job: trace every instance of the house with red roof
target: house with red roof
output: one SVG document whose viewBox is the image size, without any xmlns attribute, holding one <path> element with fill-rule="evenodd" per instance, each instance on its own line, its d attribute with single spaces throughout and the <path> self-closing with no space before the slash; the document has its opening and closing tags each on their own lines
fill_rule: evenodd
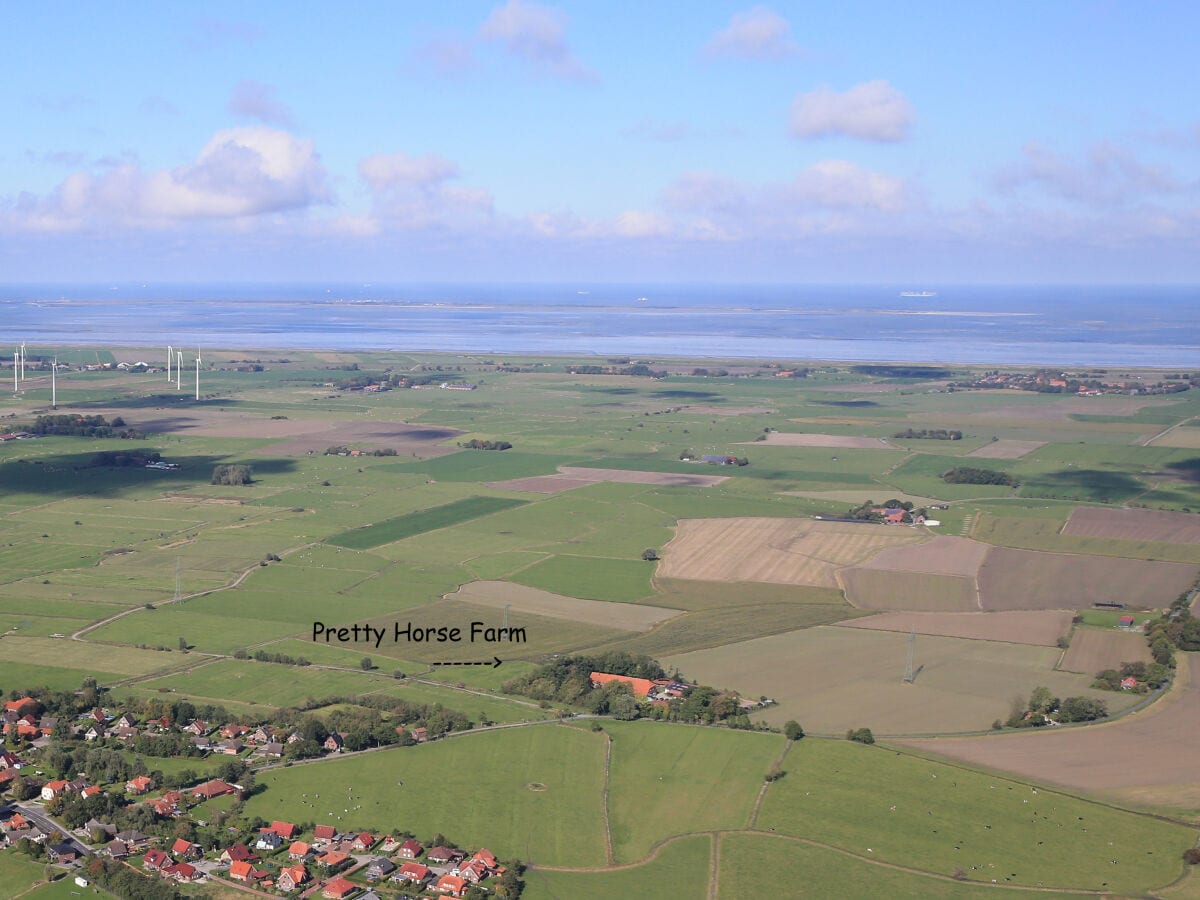
<svg viewBox="0 0 1200 900">
<path fill-rule="evenodd" d="M 600 672 L 590 672 L 590 680 L 593 687 L 598 688 L 613 682 L 620 682 L 629 685 L 635 697 L 646 698 L 654 686 L 653 682 L 647 679 Z"/>
<path fill-rule="evenodd" d="M 60 779 L 47 782 L 41 789 L 41 799 L 48 801 L 54 799 L 63 795 L 67 791 L 68 782 Z"/>
<path fill-rule="evenodd" d="M 245 862 L 254 860 L 260 858 L 244 844 L 235 844 L 223 851 L 219 858 L 219 861 L 231 864 L 235 862 Z"/>
<path fill-rule="evenodd" d="M 250 861 L 236 861 L 230 864 L 229 877 L 233 880 L 245 883 L 253 883 L 261 880 L 266 877 L 268 873 L 261 870 L 255 869 Z"/>
<path fill-rule="evenodd" d="M 31 697 L 26 696 L 21 698 L 5 702 L 4 707 L 5 713 L 13 713 L 18 717 L 27 713 L 35 712 L 39 704 L 37 700 Z"/>
<path fill-rule="evenodd" d="M 404 859 L 415 860 L 422 854 L 423 848 L 421 844 L 414 839 L 408 839 L 399 847 L 399 856 Z"/>
<path fill-rule="evenodd" d="M 353 850 L 360 852 L 367 852 L 377 842 L 377 838 L 369 832 L 363 832 L 356 835 L 352 843 Z"/>
<path fill-rule="evenodd" d="M 289 892 L 302 885 L 310 879 L 309 874 L 304 866 L 299 864 L 282 869 L 276 881 L 276 887 L 281 891 Z"/>
<path fill-rule="evenodd" d="M 337 832 L 335 826 L 325 825 L 316 825 L 314 831 L 314 839 L 313 843 L 319 846 L 322 846 L 332 842 L 336 838 Z"/>
<path fill-rule="evenodd" d="M 199 799 L 208 800 L 217 797 L 233 793 L 237 790 L 234 786 L 219 780 L 209 780 L 191 789 L 192 797 Z"/>
<path fill-rule="evenodd" d="M 99 795 L 103 790 L 98 786 L 92 785 L 84 788 L 79 792 L 81 798 L 86 799 Z"/>
<path fill-rule="evenodd" d="M 270 826 L 261 830 L 265 832 L 272 832 L 289 841 L 294 839 L 299 830 L 297 825 L 290 823 L 279 821 L 272 821 Z"/>
<path fill-rule="evenodd" d="M 178 838 L 174 842 L 171 849 L 171 853 L 178 857 L 185 859 L 197 859 L 203 854 L 200 845 L 188 841 L 182 838 Z"/>
<path fill-rule="evenodd" d="M 470 886 L 468 881 L 461 877 L 450 875 L 443 875 L 437 881 L 431 889 L 436 892 L 447 894 L 456 897 L 463 897 Z"/>
<path fill-rule="evenodd" d="M 322 892 L 321 896 L 327 900 L 342 900 L 359 889 L 351 882 L 344 878 L 339 877 L 328 883 Z"/>
<path fill-rule="evenodd" d="M 153 849 L 146 852 L 142 858 L 144 868 L 148 870 L 155 871 L 161 869 L 163 865 L 170 863 L 170 859 L 163 850 Z"/>
<path fill-rule="evenodd" d="M 163 867 L 159 873 L 164 877 L 168 877 L 180 882 L 186 882 L 197 881 L 204 877 L 202 873 L 189 863 L 180 862 L 173 865 Z"/>
<path fill-rule="evenodd" d="M 331 850 L 322 854 L 317 858 L 316 862 L 323 867 L 330 868 L 334 867 L 344 862 L 350 858 L 349 854 L 339 851 Z"/>
<path fill-rule="evenodd" d="M 430 879 L 432 873 L 429 868 L 421 864 L 414 862 L 407 862 L 402 864 L 396 874 L 393 876 L 394 880 L 405 880 L 412 881 L 418 884 L 423 884 Z"/>
<path fill-rule="evenodd" d="M 126 782 L 125 788 L 127 793 L 134 794 L 142 794 L 146 793 L 154 787 L 154 783 L 152 779 L 145 775 L 141 775 L 133 778 Z"/>
<path fill-rule="evenodd" d="M 303 841 L 295 841 L 290 846 L 288 850 L 288 855 L 289 859 L 297 861 L 307 858 L 312 851 L 312 847 L 307 843 Z"/>
</svg>

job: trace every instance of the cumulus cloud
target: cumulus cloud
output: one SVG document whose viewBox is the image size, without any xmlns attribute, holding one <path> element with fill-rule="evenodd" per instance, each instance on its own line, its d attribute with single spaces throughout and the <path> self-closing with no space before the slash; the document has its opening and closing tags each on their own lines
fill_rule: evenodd
<svg viewBox="0 0 1200 900">
<path fill-rule="evenodd" d="M 565 78 L 590 81 L 596 78 L 595 74 L 574 57 L 566 41 L 566 16 L 560 10 L 524 0 L 508 0 L 504 5 L 495 7 L 479 29 L 480 36 L 486 40 L 502 43 L 510 53 L 524 59 L 545 73 Z"/>
<path fill-rule="evenodd" d="M 171 169 L 146 171 L 137 162 L 116 160 L 101 172 L 79 171 L 68 176 L 50 195 L 40 196 L 24 193 L 8 204 L 5 217 L 10 226 L 46 229 L 67 229 L 91 226 L 156 224 L 203 219 L 234 219 L 303 208 L 331 200 L 325 171 L 311 141 L 297 138 L 287 132 L 261 127 L 228 129 L 215 134 L 193 162 Z"/>
<path fill-rule="evenodd" d="M 887 213 L 901 212 L 909 206 L 910 192 L 902 179 L 864 169 L 853 162 L 842 160 L 826 160 L 814 164 L 797 175 L 791 185 L 791 196 L 799 203 L 826 209 L 871 209 Z"/>
<path fill-rule="evenodd" d="M 913 112 L 908 99 L 885 80 L 873 80 L 839 92 L 826 85 L 798 96 L 793 103 L 791 114 L 791 132 L 795 137 L 808 138 L 842 135 L 878 142 L 897 142 L 907 138 L 913 119 Z"/>
<path fill-rule="evenodd" d="M 786 19 L 767 6 L 757 5 L 750 9 L 733 15 L 728 26 L 712 38 L 705 47 L 703 53 L 710 59 L 729 57 L 748 59 L 776 59 L 797 55 L 801 49 L 790 37 L 790 26 Z"/>
<path fill-rule="evenodd" d="M 293 114 L 289 107 L 277 98 L 277 90 L 274 86 L 251 80 L 243 80 L 234 86 L 228 105 L 229 111 L 236 115 L 253 118 L 265 124 L 287 127 L 293 124 Z"/>
<path fill-rule="evenodd" d="M 358 172 L 372 194 L 374 222 L 383 220 L 394 226 L 408 229 L 432 226 L 463 226 L 492 218 L 494 211 L 493 199 L 486 190 L 459 186 L 452 183 L 460 174 L 457 163 L 436 155 L 412 156 L 399 152 L 388 154 L 376 154 L 359 161 Z"/>
<path fill-rule="evenodd" d="M 1197 187 L 1181 181 L 1166 168 L 1143 163 L 1127 148 L 1105 142 L 1094 145 L 1080 158 L 1066 157 L 1036 143 L 1027 144 L 1023 149 L 1021 161 L 1002 168 L 993 179 L 994 186 L 1002 193 L 1012 195 L 1030 189 L 1059 199 L 1090 206 L 1107 206 L 1139 203 L 1151 197 L 1178 194 Z"/>
</svg>

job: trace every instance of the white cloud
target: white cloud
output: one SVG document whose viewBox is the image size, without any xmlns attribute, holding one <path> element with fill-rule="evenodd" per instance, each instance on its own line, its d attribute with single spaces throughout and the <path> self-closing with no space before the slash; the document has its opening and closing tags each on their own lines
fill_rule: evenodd
<svg viewBox="0 0 1200 900">
<path fill-rule="evenodd" d="M 827 86 L 799 95 L 793 103 L 791 114 L 791 131 L 795 137 L 806 138 L 842 135 L 880 142 L 897 142 L 907 138 L 913 119 L 913 111 L 906 97 L 884 80 L 875 80 L 857 85 L 844 92 L 838 92 Z"/>
<path fill-rule="evenodd" d="M 595 74 L 574 57 L 566 40 L 566 16 L 560 10 L 524 0 L 508 0 L 504 5 L 494 8 L 480 28 L 480 36 L 487 40 L 502 42 L 509 52 L 526 60 L 544 72 L 561 77 L 579 80 L 595 80 Z"/>
<path fill-rule="evenodd" d="M 710 58 L 731 57 L 750 59 L 777 59 L 797 55 L 801 49 L 790 37 L 790 26 L 786 19 L 767 6 L 757 5 L 746 11 L 735 13 L 731 18 L 729 25 L 711 39 L 704 49 L 704 55 Z"/>
<path fill-rule="evenodd" d="M 417 157 L 398 152 L 389 154 L 375 154 L 360 161 L 357 171 L 371 192 L 373 204 L 372 218 L 381 228 L 383 222 L 395 227 L 410 229 L 436 226 L 469 227 L 491 219 L 494 213 L 493 199 L 487 191 L 448 183 L 459 177 L 459 167 L 452 161 L 433 154 Z"/>
<path fill-rule="evenodd" d="M 889 213 L 901 212 L 909 206 L 909 191 L 902 179 L 864 169 L 852 162 L 843 160 L 828 160 L 815 163 L 797 175 L 791 186 L 791 196 L 799 203 L 827 209 L 871 209 Z"/>
<path fill-rule="evenodd" d="M 287 132 L 261 127 L 228 129 L 215 134 L 192 163 L 170 169 L 147 171 L 134 161 L 119 162 L 98 173 L 79 171 L 69 175 L 49 196 L 22 194 L 0 213 L 10 227 L 63 230 L 92 226 L 165 224 L 173 221 L 207 219 L 231 219 L 304 208 L 331 200 L 325 171 L 311 141 L 297 138 Z"/>
<path fill-rule="evenodd" d="M 1177 178 L 1165 167 L 1144 164 L 1127 148 L 1105 142 L 1092 146 L 1082 158 L 1077 159 L 1064 156 L 1034 142 L 1026 145 L 1020 162 L 1002 168 L 992 180 L 1001 193 L 1013 195 L 1030 188 L 1052 197 L 1086 205 L 1103 207 L 1143 202 L 1152 196 L 1165 196 L 1196 189 L 1197 184 L 1188 185 Z"/>
<path fill-rule="evenodd" d="M 237 115 L 253 118 L 270 125 L 289 126 L 293 123 L 293 114 L 289 107 L 276 97 L 277 90 L 274 86 L 251 80 L 244 80 L 234 86 L 228 106 L 229 111 Z"/>
</svg>

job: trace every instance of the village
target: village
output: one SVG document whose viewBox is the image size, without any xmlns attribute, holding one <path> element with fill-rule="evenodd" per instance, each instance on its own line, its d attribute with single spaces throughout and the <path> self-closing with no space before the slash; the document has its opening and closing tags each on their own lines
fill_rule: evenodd
<svg viewBox="0 0 1200 900">
<path fill-rule="evenodd" d="M 486 848 L 462 849 L 440 833 L 423 840 L 410 832 L 376 833 L 339 821 L 336 825 L 271 821 L 212 830 L 207 816 L 222 815 L 214 801 L 243 799 L 253 792 L 253 768 L 281 760 L 289 747 L 312 739 L 300 731 L 238 724 L 215 725 L 199 719 L 173 723 L 168 715 L 139 722 L 133 715 L 96 707 L 71 721 L 42 713 L 42 702 L 30 695 L 4 702 L 3 729 L 6 746 L 20 746 L 21 752 L 0 751 L 0 793 L 12 798 L 0 806 L 0 848 L 10 848 L 64 869 L 84 886 L 109 863 L 118 863 L 170 883 L 193 884 L 215 879 L 256 893 L 341 900 L 382 900 L 386 898 L 519 896 L 521 862 L 502 863 Z M 49 764 L 55 743 L 65 737 L 86 746 L 120 747 L 148 735 L 184 737 L 194 750 L 231 759 L 217 771 L 223 776 L 169 789 L 148 773 L 113 782 L 80 772 L 53 773 Z M 346 735 L 332 731 L 320 744 L 321 755 L 344 753 Z M 426 727 L 396 726 L 413 744 L 430 739 Z M 354 785 L 347 787 L 347 805 L 356 798 Z"/>
</svg>

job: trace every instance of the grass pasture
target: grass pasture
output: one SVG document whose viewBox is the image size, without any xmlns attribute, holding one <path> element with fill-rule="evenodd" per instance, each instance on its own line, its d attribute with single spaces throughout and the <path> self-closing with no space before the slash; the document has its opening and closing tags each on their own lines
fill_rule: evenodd
<svg viewBox="0 0 1200 900">
<path fill-rule="evenodd" d="M 507 509 L 522 505 L 528 501 L 500 497 L 474 496 L 407 515 L 397 517 L 339 533 L 327 539 L 328 543 L 352 549 L 366 550 L 427 532 L 444 528 Z"/>
<path fill-rule="evenodd" d="M 601 601 L 635 601 L 644 599 L 652 594 L 651 578 L 655 564 L 638 559 L 613 559 L 564 555 L 555 556 L 514 573 L 510 580 L 530 587 L 568 596 Z"/>
<path fill-rule="evenodd" d="M 383 831 L 408 830 L 426 839 L 440 831 L 466 846 L 486 846 L 502 858 L 515 857 L 555 866 L 591 866 L 604 864 L 603 810 L 604 737 L 583 730 L 548 724 L 456 737 L 413 747 L 388 750 L 314 764 L 277 769 L 259 775 L 258 781 L 267 788 L 246 802 L 246 812 L 268 820 L 307 821 Z M 545 790 L 530 790 L 529 784 L 545 784 Z"/>
<path fill-rule="evenodd" d="M 609 798 L 609 816 L 616 861 L 630 863 L 643 859 L 657 843 L 673 835 L 717 829 L 746 828 L 762 779 L 785 745 L 782 736 L 729 731 L 682 725 L 606 722 L 604 728 L 613 740 Z"/>
<path fill-rule="evenodd" d="M 904 684 L 909 638 L 907 633 L 821 626 L 662 658 L 664 664 L 706 684 L 736 689 L 750 698 L 765 695 L 778 701 L 778 705 L 754 711 L 750 718 L 778 725 L 793 718 L 814 734 L 839 735 L 851 728 L 870 727 L 876 735 L 921 734 L 986 731 L 994 720 L 1007 718 L 1015 694 L 1026 696 L 1037 686 L 1048 686 L 1056 696 L 1082 695 L 1104 700 L 1112 712 L 1134 703 L 1132 696 L 1089 690 L 1091 677 L 1053 670 L 1061 651 L 1050 647 L 933 636 L 917 636 L 914 654 L 915 682 Z"/>
<path fill-rule="evenodd" d="M 1181 852 L 1195 842 L 1194 829 L 941 763 L 844 741 L 803 740 L 792 746 L 782 765 L 787 775 L 770 786 L 757 823 L 761 828 L 831 844 L 863 857 L 950 875 L 961 868 L 970 880 L 1023 886 L 1074 887 L 1120 894 L 1138 894 L 1169 883 L 1182 874 Z"/>
<path fill-rule="evenodd" d="M 558 900 L 569 897 L 573 900 L 608 900 L 619 897 L 635 897 L 647 900 L 702 900 L 708 896 L 709 868 L 712 840 L 707 834 L 676 839 L 660 848 L 654 857 L 642 864 L 605 871 L 552 871 L 537 866 L 525 873 L 526 888 L 522 895 L 527 900 Z"/>
<path fill-rule="evenodd" d="M 503 609 L 507 607 L 536 615 L 567 619 L 575 622 L 625 630 L 647 630 L 679 614 L 678 610 L 627 603 L 616 604 L 609 602 L 579 599 L 523 586 L 497 581 L 479 581 L 466 584 L 455 593 L 447 596 L 446 600 L 459 600 L 479 605 Z"/>
</svg>

